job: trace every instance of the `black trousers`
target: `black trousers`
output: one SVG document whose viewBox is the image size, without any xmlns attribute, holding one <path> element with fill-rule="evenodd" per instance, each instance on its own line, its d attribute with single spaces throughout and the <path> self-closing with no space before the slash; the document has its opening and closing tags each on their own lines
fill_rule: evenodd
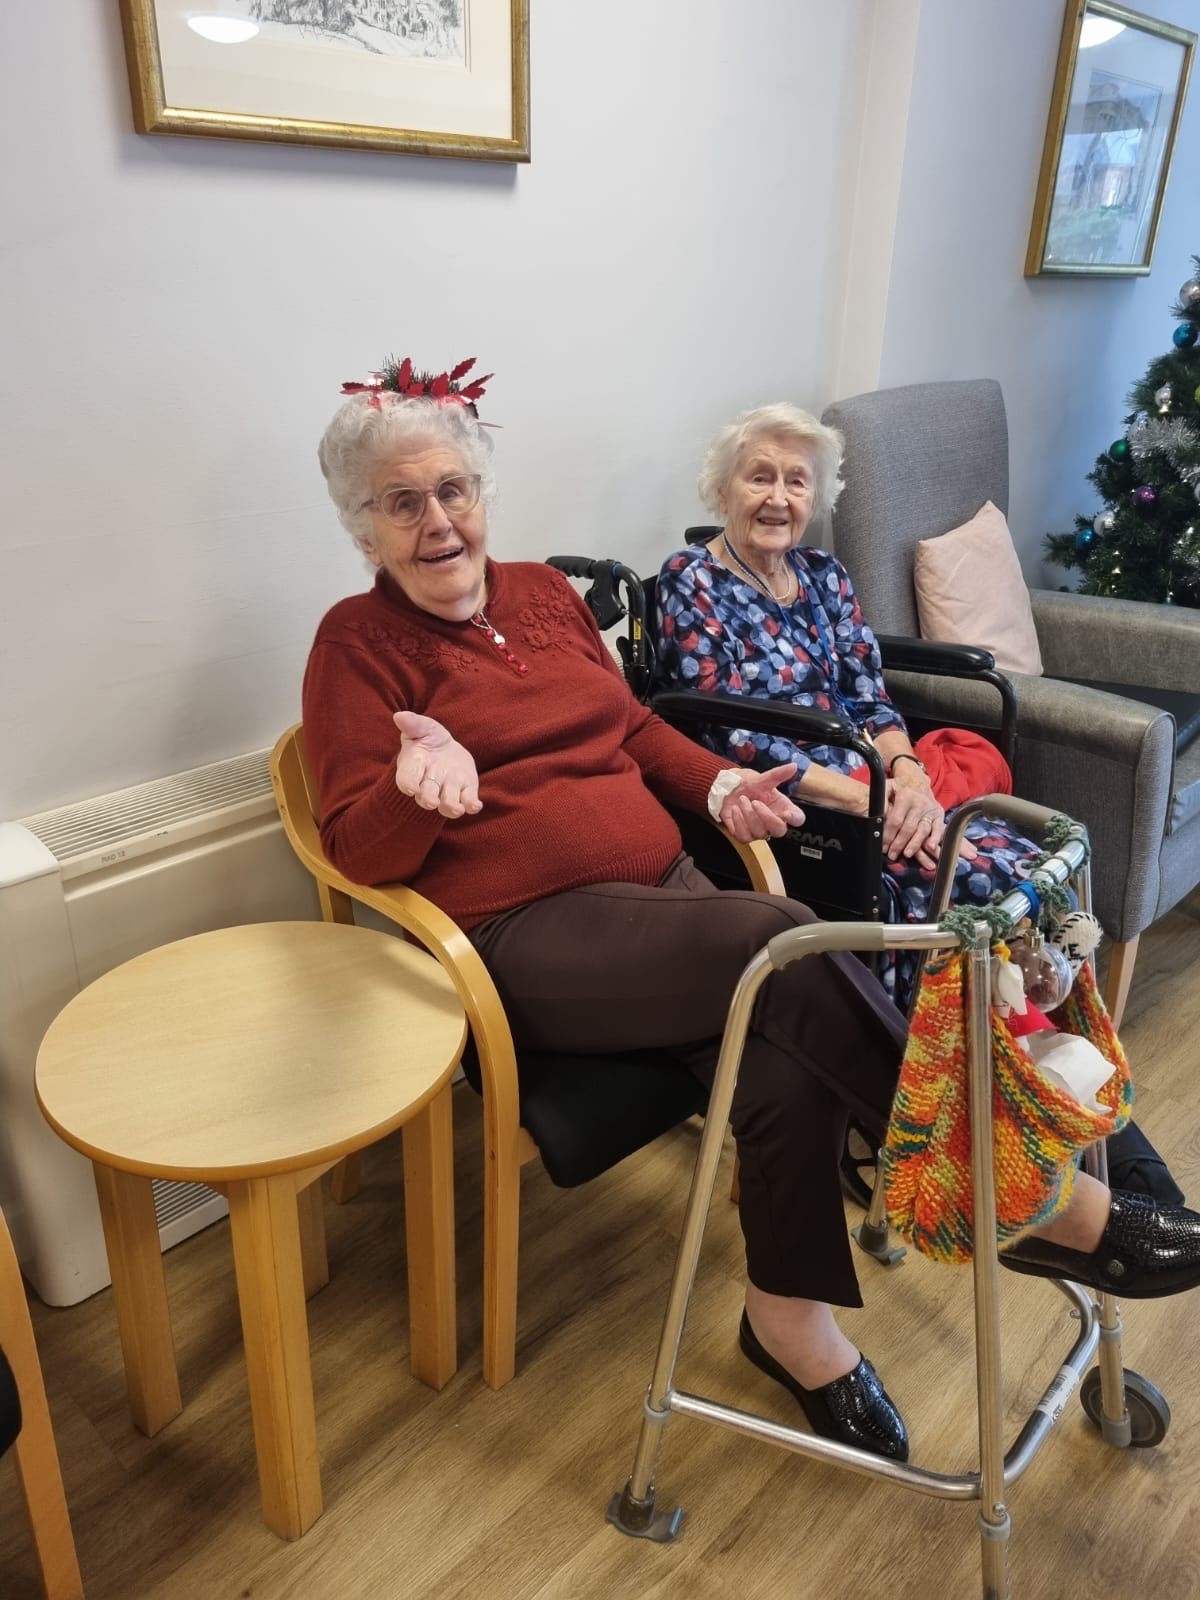
<svg viewBox="0 0 1200 1600">
<path fill-rule="evenodd" d="M 808 908 L 796 901 L 749 892 L 720 892 L 683 856 L 655 888 L 605 882 L 545 898 L 491 919 L 469 934 L 500 990 L 518 1047 L 587 1054 L 655 1046 L 668 1051 L 711 1086 L 732 989 L 750 957 L 778 933 L 816 920 Z M 848 1115 L 876 1134 L 882 1134 L 893 1097 L 906 1031 L 904 1020 L 866 967 L 848 954 L 804 958 L 768 978 L 759 996 L 730 1115 L 741 1161 L 740 1210 L 750 1281 L 764 1291 L 846 1305 L 861 1305 L 846 1232 L 838 1169 Z"/>
</svg>

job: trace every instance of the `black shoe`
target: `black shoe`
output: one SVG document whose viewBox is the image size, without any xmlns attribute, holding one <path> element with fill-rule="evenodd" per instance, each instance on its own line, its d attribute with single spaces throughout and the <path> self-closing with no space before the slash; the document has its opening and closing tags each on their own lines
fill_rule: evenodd
<svg viewBox="0 0 1200 1600">
<path fill-rule="evenodd" d="M 1200 1286 L 1200 1215 L 1183 1207 L 1161 1208 L 1145 1196 L 1112 1192 L 1110 1216 L 1097 1250 L 1088 1254 L 1029 1235 L 999 1254 L 1000 1264 L 1026 1274 L 1069 1280 L 1093 1289 L 1132 1298 L 1158 1298 Z"/>
<path fill-rule="evenodd" d="M 814 1432 L 827 1438 L 901 1462 L 908 1460 L 908 1435 L 902 1418 L 880 1382 L 870 1362 L 861 1355 L 858 1365 L 848 1374 L 814 1390 L 806 1389 L 760 1345 L 744 1310 L 739 1331 L 739 1343 L 744 1354 L 755 1366 L 788 1389 L 800 1404 Z"/>
</svg>

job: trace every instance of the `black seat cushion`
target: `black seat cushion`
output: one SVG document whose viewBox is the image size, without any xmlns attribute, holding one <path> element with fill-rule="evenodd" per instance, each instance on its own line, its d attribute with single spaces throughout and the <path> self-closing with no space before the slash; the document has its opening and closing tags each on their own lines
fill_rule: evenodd
<svg viewBox="0 0 1200 1600">
<path fill-rule="evenodd" d="M 11 1368 L 4 1354 L 0 1351 L 0 1454 L 4 1453 L 15 1441 L 21 1429 L 22 1417 L 19 1394 Z"/>
<path fill-rule="evenodd" d="M 612 1055 L 584 1055 L 526 1051 L 518 1057 L 520 1121 L 532 1137 L 553 1184 L 571 1188 L 592 1179 L 692 1115 L 705 1111 L 708 1095 L 699 1081 L 685 1068 L 658 1051 L 646 1050 Z M 463 1056 L 464 1074 L 478 1093 L 481 1089 L 479 1063 L 471 1042 Z"/>
<path fill-rule="evenodd" d="M 1134 700 L 1167 712 L 1174 717 L 1177 729 L 1176 746 L 1177 753 L 1182 753 L 1200 733 L 1200 694 L 1124 684 L 1118 684 L 1073 678 L 1062 680 Z"/>
</svg>

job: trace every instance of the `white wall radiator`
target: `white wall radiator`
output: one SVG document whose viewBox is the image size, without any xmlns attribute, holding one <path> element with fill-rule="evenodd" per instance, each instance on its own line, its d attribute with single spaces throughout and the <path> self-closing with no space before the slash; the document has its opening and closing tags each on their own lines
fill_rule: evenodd
<svg viewBox="0 0 1200 1600">
<path fill-rule="evenodd" d="M 311 919 L 319 915 L 314 885 L 289 849 L 276 815 L 269 779 L 268 752 L 263 750 L 13 822 L 0 823 L 0 1200 L 25 1274 L 42 1300 L 51 1305 L 72 1305 L 108 1285 L 109 1277 L 90 1162 L 64 1144 L 44 1121 L 33 1097 L 36 1051 L 49 1023 L 78 990 L 109 969 L 155 946 L 218 927 L 269 920 Z M 155 1202 L 164 1250 L 207 1225 L 228 1210 L 222 1196 L 200 1184 L 155 1182 Z"/>
</svg>

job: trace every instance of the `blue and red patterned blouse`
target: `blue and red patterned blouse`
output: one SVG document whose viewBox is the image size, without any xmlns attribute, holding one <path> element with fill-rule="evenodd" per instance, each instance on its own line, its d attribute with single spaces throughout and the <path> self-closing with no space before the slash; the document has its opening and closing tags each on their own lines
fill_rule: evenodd
<svg viewBox="0 0 1200 1600">
<path fill-rule="evenodd" d="M 883 682 L 878 644 L 863 616 L 846 569 L 828 552 L 801 546 L 788 554 L 799 584 L 795 602 L 781 607 L 714 559 L 703 546 L 675 552 L 662 566 L 658 584 L 659 675 L 662 682 L 703 691 L 740 694 L 843 714 L 874 737 L 890 727 L 905 731 L 904 721 L 892 703 Z M 858 754 L 836 746 L 796 745 L 780 735 L 714 727 L 706 731 L 705 743 L 718 754 L 759 769 L 794 760 L 801 778 L 812 761 L 847 775 L 865 764 Z"/>
</svg>

